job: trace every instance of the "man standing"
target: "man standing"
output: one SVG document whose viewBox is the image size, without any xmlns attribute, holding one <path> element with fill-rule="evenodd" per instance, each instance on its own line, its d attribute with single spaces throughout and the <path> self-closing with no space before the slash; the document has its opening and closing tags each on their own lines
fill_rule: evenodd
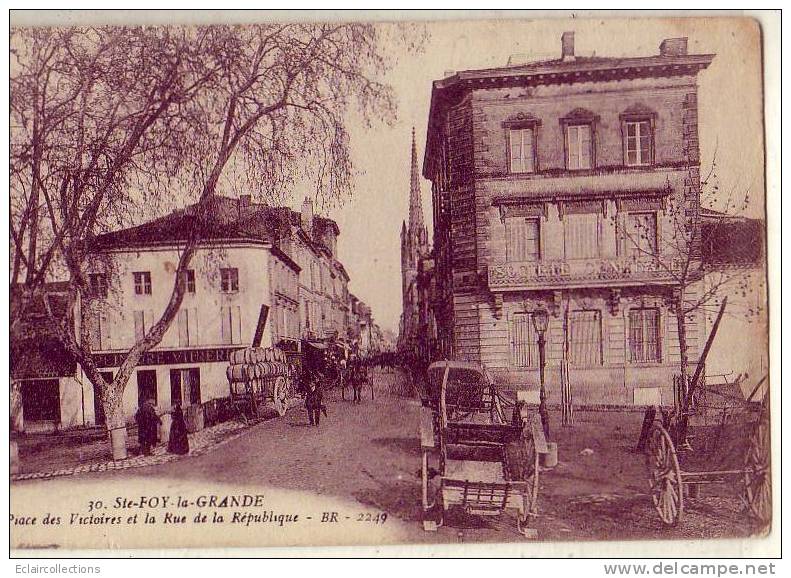
<svg viewBox="0 0 791 578">
<path fill-rule="evenodd" d="M 308 413 L 310 425 L 319 426 L 320 420 L 320 415 L 323 408 L 322 402 L 323 396 L 320 385 L 313 374 L 309 372 L 305 400 L 305 406 Z"/>
<path fill-rule="evenodd" d="M 158 430 L 161 420 L 156 411 L 154 400 L 150 399 L 144 401 L 138 410 L 135 417 L 138 428 L 138 439 L 142 455 L 151 455 L 153 447 L 157 444 L 158 438 Z"/>
</svg>

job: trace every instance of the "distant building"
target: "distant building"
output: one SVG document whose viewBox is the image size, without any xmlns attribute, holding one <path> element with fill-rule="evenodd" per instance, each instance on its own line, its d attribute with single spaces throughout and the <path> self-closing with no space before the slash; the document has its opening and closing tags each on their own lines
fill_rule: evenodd
<svg viewBox="0 0 791 578">
<path fill-rule="evenodd" d="M 233 199 L 217 196 L 204 217 L 197 217 L 192 206 L 139 226 L 98 236 L 95 246 L 97 257 L 88 277 L 92 292 L 83 299 L 82 318 L 89 326 L 95 361 L 108 379 L 112 379 L 127 351 L 147 333 L 163 312 L 171 295 L 180 250 L 194 226 L 201 227 L 201 241 L 186 276 L 186 292 L 179 312 L 159 344 L 144 355 L 125 389 L 123 403 L 127 416 L 131 416 L 141 401 L 152 398 L 161 408 L 168 408 L 178 400 L 185 406 L 229 395 L 225 372 L 230 351 L 252 345 L 257 332 L 264 347 L 290 342 L 296 343 L 300 337 L 299 296 L 298 281 L 300 266 L 279 247 L 279 238 L 284 228 L 279 212 L 252 205 L 248 197 Z M 98 413 L 96 423 L 102 423 L 103 417 Z"/>
<path fill-rule="evenodd" d="M 399 331 L 398 350 L 414 352 L 418 346 L 420 321 L 417 279 L 420 260 L 428 255 L 430 250 L 427 229 L 424 223 L 417 156 L 414 128 L 412 135 L 410 190 L 409 197 L 409 222 L 402 222 L 401 239 L 402 304 L 402 312 Z"/>
<path fill-rule="evenodd" d="M 61 343 L 50 319 L 45 300 L 57 322 L 76 323 L 67 310 L 67 283 L 49 283 L 44 285 L 41 295 L 27 308 L 23 317 L 15 324 L 10 333 L 10 364 L 11 380 L 10 419 L 12 431 L 29 433 L 48 432 L 71 427 L 86 425 L 92 421 L 93 407 L 86 408 L 86 404 L 93 404 L 92 386 L 82 373 L 74 358 Z M 12 301 L 19 298 L 19 292 L 12 288 L 10 297 Z"/>
<path fill-rule="evenodd" d="M 728 296 L 728 304 L 706 362 L 706 374 L 714 379 L 721 375 L 732 382 L 739 374 L 746 375 L 743 394 L 749 395 L 757 382 L 768 373 L 768 325 L 765 240 L 766 236 L 765 223 L 761 220 L 729 215 L 701 208 L 702 252 L 706 273 L 703 282 L 703 291 L 717 292 L 703 319 L 706 336 L 710 332 L 718 305 L 724 295 Z"/>
<path fill-rule="evenodd" d="M 676 320 L 670 308 L 676 283 L 659 262 L 672 262 L 671 225 L 666 209 L 670 200 L 683 207 L 693 219 L 699 207 L 698 75 L 708 67 L 714 55 L 687 53 L 687 38 L 665 39 L 656 56 L 616 58 L 576 56 L 573 33 L 564 33 L 559 59 L 490 69 L 462 71 L 433 83 L 423 175 L 432 182 L 434 225 L 435 315 L 438 341 L 446 356 L 483 363 L 500 381 L 516 388 L 537 388 L 539 358 L 533 314 L 539 307 L 551 313 L 547 335 L 547 376 L 550 401 L 559 399 L 560 361 L 567 359 L 576 402 L 596 404 L 640 404 L 661 395 L 662 403 L 672 403 L 672 375 L 678 372 L 679 354 Z M 702 320 L 695 314 L 687 321 L 688 351 L 694 364 L 704 336 Z"/>
</svg>

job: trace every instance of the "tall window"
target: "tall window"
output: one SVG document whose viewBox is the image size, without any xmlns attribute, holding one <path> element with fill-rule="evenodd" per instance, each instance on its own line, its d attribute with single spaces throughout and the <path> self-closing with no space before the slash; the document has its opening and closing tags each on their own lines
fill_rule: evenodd
<svg viewBox="0 0 791 578">
<path fill-rule="evenodd" d="M 592 166 L 592 150 L 591 127 L 588 123 L 578 125 L 570 125 L 566 127 L 567 133 L 567 168 L 571 170 L 590 169 Z"/>
<path fill-rule="evenodd" d="M 593 366 L 602 364 L 602 345 L 601 312 L 597 310 L 579 310 L 570 312 L 569 321 L 569 361 L 572 366 Z"/>
<path fill-rule="evenodd" d="M 534 133 L 532 128 L 515 128 L 509 130 L 510 156 L 510 173 L 529 173 L 534 172 L 535 168 Z"/>
<path fill-rule="evenodd" d="M 564 216 L 564 242 L 565 258 L 569 260 L 598 258 L 600 254 L 599 227 L 599 213 L 572 213 Z"/>
<path fill-rule="evenodd" d="M 629 121 L 625 122 L 625 135 L 626 139 L 625 146 L 626 160 L 626 165 L 631 166 L 647 165 L 652 163 L 652 144 L 651 123 L 647 120 L 642 120 L 638 121 Z"/>
<path fill-rule="evenodd" d="M 200 372 L 199 368 L 187 368 L 185 369 L 170 369 L 170 375 L 171 397 L 171 404 L 178 403 L 183 406 L 201 403 L 200 378 Z"/>
<path fill-rule="evenodd" d="M 185 281 L 186 289 L 185 287 L 186 292 L 191 294 L 195 294 L 196 290 L 195 277 L 195 271 L 191 269 L 185 271 Z"/>
<path fill-rule="evenodd" d="M 511 358 L 513 366 L 522 367 L 538 367 L 538 350 L 537 339 L 532 321 L 532 315 L 529 313 L 517 313 L 513 315 L 511 323 Z"/>
<path fill-rule="evenodd" d="M 538 261 L 540 258 L 540 222 L 538 218 L 511 217 L 506 219 L 506 261 Z"/>
<path fill-rule="evenodd" d="M 241 315 L 239 306 L 230 306 L 226 307 L 221 307 L 221 339 L 223 344 L 236 344 L 241 343 Z"/>
<path fill-rule="evenodd" d="M 657 219 L 655 211 L 647 213 L 631 213 L 627 215 L 626 224 L 626 240 L 625 238 L 626 255 L 635 259 L 642 259 L 656 254 L 657 250 Z"/>
<path fill-rule="evenodd" d="M 660 317 L 658 309 L 652 308 L 645 308 L 641 309 L 634 309 L 629 311 L 629 341 L 631 362 L 636 363 L 657 362 L 661 361 L 661 346 Z"/>
<path fill-rule="evenodd" d="M 182 347 L 194 346 L 198 344 L 197 331 L 197 308 L 190 308 L 188 309 L 181 309 L 178 313 L 177 321 L 178 327 L 178 332 L 179 346 Z"/>
<path fill-rule="evenodd" d="M 133 272 L 135 292 L 136 295 L 148 295 L 152 294 L 152 285 L 150 272 Z"/>
<path fill-rule="evenodd" d="M 107 297 L 108 293 L 108 279 L 106 273 L 88 273 L 88 282 L 90 295 L 94 297 Z"/>
<path fill-rule="evenodd" d="M 238 292 L 239 288 L 239 283 L 238 268 L 220 268 L 221 280 L 221 288 L 222 292 L 230 293 L 231 292 Z"/>
</svg>

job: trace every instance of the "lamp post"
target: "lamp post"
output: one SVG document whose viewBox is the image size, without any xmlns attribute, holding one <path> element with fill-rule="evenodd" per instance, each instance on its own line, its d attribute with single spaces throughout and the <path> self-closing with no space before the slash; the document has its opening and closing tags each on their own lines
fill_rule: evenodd
<svg viewBox="0 0 791 578">
<path fill-rule="evenodd" d="M 533 312 L 532 317 L 534 328 L 538 336 L 539 359 L 540 377 L 540 394 L 539 413 L 545 436 L 549 438 L 549 418 L 546 405 L 545 374 L 545 333 L 548 326 L 549 316 L 547 311 L 543 308 L 539 308 Z"/>
</svg>

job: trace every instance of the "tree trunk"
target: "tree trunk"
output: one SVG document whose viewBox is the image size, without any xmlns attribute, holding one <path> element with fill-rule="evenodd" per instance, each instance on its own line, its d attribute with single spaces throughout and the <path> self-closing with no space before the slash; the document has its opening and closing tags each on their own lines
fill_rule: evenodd
<svg viewBox="0 0 791 578">
<path fill-rule="evenodd" d="M 676 447 L 682 447 L 687 444 L 688 416 L 683 412 L 683 408 L 687 406 L 687 399 L 689 383 L 688 370 L 688 363 L 689 363 L 687 346 L 686 325 L 686 320 L 683 305 L 683 296 L 684 292 L 682 288 L 675 300 L 675 312 L 676 316 L 680 359 L 679 400 L 680 404 L 678 408 L 679 414 L 677 416 L 674 440 Z"/>
<path fill-rule="evenodd" d="M 112 387 L 118 382 L 118 378 L 108 385 L 106 393 L 103 397 L 102 402 L 104 408 L 109 439 L 111 444 L 112 456 L 112 460 L 122 460 L 128 458 L 127 445 L 127 436 L 126 419 L 123 407 L 123 387 Z"/>
</svg>

